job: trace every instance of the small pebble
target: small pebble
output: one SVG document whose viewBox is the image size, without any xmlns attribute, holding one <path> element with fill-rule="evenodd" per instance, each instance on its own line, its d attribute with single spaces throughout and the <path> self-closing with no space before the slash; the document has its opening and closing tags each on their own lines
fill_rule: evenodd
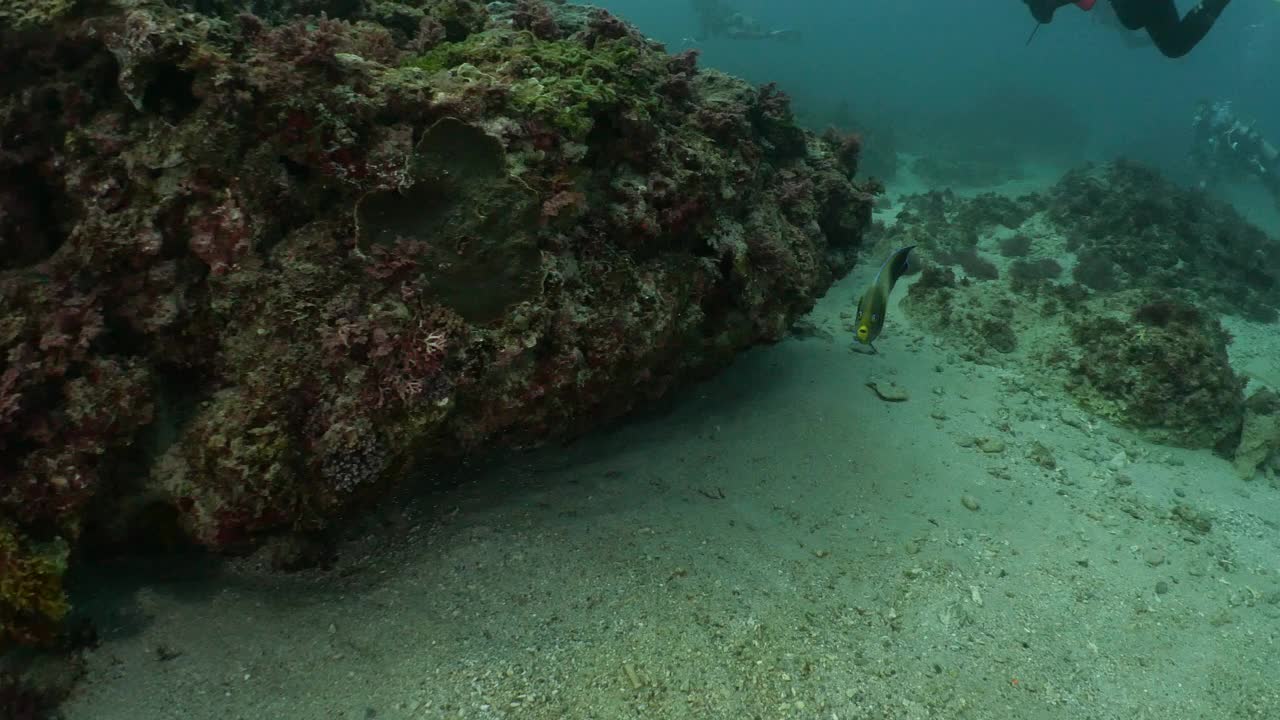
<svg viewBox="0 0 1280 720">
<path fill-rule="evenodd" d="M 1161 595 L 1166 594 L 1169 590 L 1169 584 L 1165 581 L 1158 581 L 1155 586 L 1155 590 L 1156 594 Z"/>
<path fill-rule="evenodd" d="M 866 382 L 866 386 L 872 390 L 876 395 L 880 399 L 887 402 L 901 402 L 906 401 L 909 397 L 906 390 L 891 382 L 884 383 L 875 381 Z"/>
<path fill-rule="evenodd" d="M 1162 565 L 1165 561 L 1165 553 L 1161 550 L 1157 548 L 1149 548 L 1144 551 L 1143 556 L 1144 561 L 1150 566 L 1155 567 Z"/>
<path fill-rule="evenodd" d="M 977 447 L 983 452 L 993 454 L 1002 452 L 1006 449 L 1006 445 L 1004 441 L 998 438 L 981 438 L 976 441 Z"/>
<path fill-rule="evenodd" d="M 1124 450 L 1121 450 L 1109 460 L 1108 466 L 1113 470 L 1119 470 L 1125 467 L 1128 463 L 1127 455 Z"/>
<path fill-rule="evenodd" d="M 972 511 L 976 511 L 980 509 L 980 504 L 977 498 L 971 495 L 966 494 L 961 496 L 960 501 L 964 507 Z"/>
</svg>

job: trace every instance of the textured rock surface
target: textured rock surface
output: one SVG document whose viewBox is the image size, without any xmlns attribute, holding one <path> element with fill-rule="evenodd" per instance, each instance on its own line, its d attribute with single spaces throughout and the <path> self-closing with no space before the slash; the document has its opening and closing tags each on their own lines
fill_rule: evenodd
<svg viewBox="0 0 1280 720">
<path fill-rule="evenodd" d="M 1227 353 L 1228 336 L 1218 321 L 1192 306 L 1164 299 L 1140 306 L 1127 321 L 1113 317 L 1082 316 L 1072 323 L 1071 333 L 1078 351 L 1067 387 L 1084 407 L 1106 418 L 1138 429 L 1158 442 L 1197 448 L 1212 448 L 1228 455 L 1239 443 L 1244 415 L 1244 379 L 1236 375 L 1229 364 Z"/>
<path fill-rule="evenodd" d="M 1233 459 L 1233 466 L 1239 476 L 1247 480 L 1252 479 L 1255 475 L 1280 448 L 1280 395 L 1269 389 L 1261 389 L 1249 397 L 1246 402 L 1240 442 Z"/>
<path fill-rule="evenodd" d="M 1200 192 L 1179 187 L 1151 169 L 1128 161 L 1081 168 L 1066 174 L 1047 197 L 1048 216 L 1067 236 L 1067 249 L 1079 258 L 1072 278 L 1089 288 L 1102 291 L 1140 287 L 1161 291 L 1184 290 L 1195 293 L 1201 306 L 1212 312 L 1232 313 L 1263 322 L 1280 320 L 1280 244 L 1246 221 L 1233 208 Z"/>
<path fill-rule="evenodd" d="M 1073 400 L 1090 411 L 1141 432 L 1153 441 L 1231 453 L 1239 440 L 1244 411 L 1243 382 L 1228 365 L 1228 340 L 1217 315 L 1230 312 L 1258 322 L 1273 322 L 1280 304 L 1280 245 L 1223 203 L 1179 187 L 1147 168 L 1124 161 L 1072 170 L 1047 191 L 1012 199 L 988 193 L 967 199 L 945 191 L 906 197 L 893 225 L 873 233 L 882 248 L 915 245 L 923 276 L 909 288 L 903 309 L 932 332 L 957 343 L 965 358 L 995 364 L 1017 362 L 1020 369 L 1038 375 L 1037 384 L 1066 390 Z"/>
<path fill-rule="evenodd" d="M 274 3 L 264 18 L 235 12 L 244 3 L 108 0 L 83 17 L 71 5 L 24 0 L 22 15 L 0 14 L 0 231 L 0 573 L 35 583 L 0 591 L 0 641 L 42 635 L 63 611 L 56 579 L 88 523 L 104 537 L 125 533 L 136 519 L 171 516 L 187 535 L 219 551 L 249 548 L 265 533 L 325 530 L 339 513 L 380 494 L 412 457 L 438 458 L 573 435 L 727 363 L 738 349 L 777 339 L 852 262 L 870 213 L 871 191 L 849 183 L 857 153 L 797 129 L 784 95 L 697 67 L 692 53 L 673 57 L 604 11 L 575 6 L 435 0 Z"/>
</svg>

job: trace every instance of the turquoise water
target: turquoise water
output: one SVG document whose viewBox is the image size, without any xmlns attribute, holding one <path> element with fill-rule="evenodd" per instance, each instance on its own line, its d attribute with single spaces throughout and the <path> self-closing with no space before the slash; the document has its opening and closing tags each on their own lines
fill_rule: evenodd
<svg viewBox="0 0 1280 720">
<path fill-rule="evenodd" d="M 1198 100 L 1226 100 L 1258 139 L 1280 141 L 1280 3 L 1234 0 L 1205 39 L 1187 58 L 1173 59 L 1070 5 L 1026 42 L 1035 24 L 1022 2 L 731 0 L 763 39 L 704 36 L 692 3 L 677 0 L 602 2 L 674 53 L 696 48 L 700 65 L 783 88 L 801 125 L 863 133 L 860 180 L 885 182 L 856 263 L 780 341 L 743 351 L 726 370 L 575 440 L 458 463 L 426 459 L 409 469 L 394 496 L 351 518 L 333 548 L 277 547 L 214 558 L 200 551 L 121 553 L 80 565 L 73 576 L 72 601 L 97 638 L 73 656 L 20 656 L 10 666 L 71 688 L 57 715 L 72 720 L 445 719 L 1166 720 L 1275 720 L 1280 710 L 1280 399 L 1280 336 L 1274 316 L 1280 217 L 1276 188 L 1234 165 L 1200 193 L 1193 122 Z M 856 305 L 886 257 L 911 243 L 913 266 L 888 296 L 887 322 L 873 354 L 853 341 Z M 0 705 L 0 720 L 35 720 L 20 704 Z M 1198 397 L 1224 372 L 1234 392 Z M 286 573 L 274 559 L 309 557 Z"/>
<path fill-rule="evenodd" d="M 940 3 L 927 0 L 846 3 L 812 0 L 776 4 L 767 0 L 740 0 L 732 5 L 771 28 L 795 28 L 803 34 L 802 43 L 746 42 L 722 38 L 694 39 L 697 23 L 691 4 L 681 0 L 617 1 L 601 4 L 635 20 L 643 29 L 675 50 L 696 46 L 708 63 L 759 82 L 777 80 L 814 113 L 846 101 L 855 119 L 872 129 L 891 128 L 923 144 L 937 134 L 974 143 L 1013 129 L 1028 146 L 1058 149 L 1063 141 L 1057 135 L 1068 130 L 1078 158 L 1123 153 L 1177 173 L 1185 172 L 1194 102 L 1203 97 L 1230 99 L 1271 137 L 1280 136 L 1280 81 L 1272 70 L 1280 64 L 1280 21 L 1272 0 L 1233 0 L 1206 38 L 1188 56 L 1170 61 L 1149 47 L 1129 47 L 1142 33 L 1125 33 L 1098 21 L 1107 3 L 1088 14 L 1066 6 L 1026 44 L 1035 22 L 1022 2 Z M 1185 0 L 1176 4 L 1185 12 L 1193 5 Z M 1076 134 L 1076 126 L 1084 126 L 1088 133 Z"/>
</svg>

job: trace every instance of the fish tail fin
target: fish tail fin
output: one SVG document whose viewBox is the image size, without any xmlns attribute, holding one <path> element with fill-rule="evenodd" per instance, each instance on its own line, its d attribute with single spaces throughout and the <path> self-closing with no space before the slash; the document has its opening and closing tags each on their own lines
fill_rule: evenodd
<svg viewBox="0 0 1280 720">
<path fill-rule="evenodd" d="M 897 250 L 889 261 L 889 271 L 890 289 L 894 286 L 899 278 L 909 269 L 909 256 L 910 252 L 916 245 L 912 245 Z"/>
</svg>

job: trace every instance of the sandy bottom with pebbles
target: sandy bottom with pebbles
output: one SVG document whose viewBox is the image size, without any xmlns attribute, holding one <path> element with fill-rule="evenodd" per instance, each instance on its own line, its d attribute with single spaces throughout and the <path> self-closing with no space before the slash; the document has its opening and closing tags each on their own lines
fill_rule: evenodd
<svg viewBox="0 0 1280 720">
<path fill-rule="evenodd" d="M 109 568 L 80 602 L 97 620 L 103 640 L 66 712 L 69 720 L 568 718 L 1113 720 L 1280 719 L 1280 488 L 1239 480 L 1227 461 L 1209 454 L 1154 446 L 1079 412 L 1061 392 L 1012 369 L 971 364 L 895 310 L 873 356 L 852 353 L 842 324 L 881 260 L 871 256 L 818 305 L 799 337 L 745 354 L 721 377 L 683 391 L 668 408 L 574 443 L 468 471 L 462 486 L 405 500 L 378 513 L 368 532 L 345 545 L 333 569 L 278 576 L 241 565 L 180 564 L 158 569 Z M 1275 329 L 1229 320 L 1239 358 L 1280 357 Z"/>
</svg>

